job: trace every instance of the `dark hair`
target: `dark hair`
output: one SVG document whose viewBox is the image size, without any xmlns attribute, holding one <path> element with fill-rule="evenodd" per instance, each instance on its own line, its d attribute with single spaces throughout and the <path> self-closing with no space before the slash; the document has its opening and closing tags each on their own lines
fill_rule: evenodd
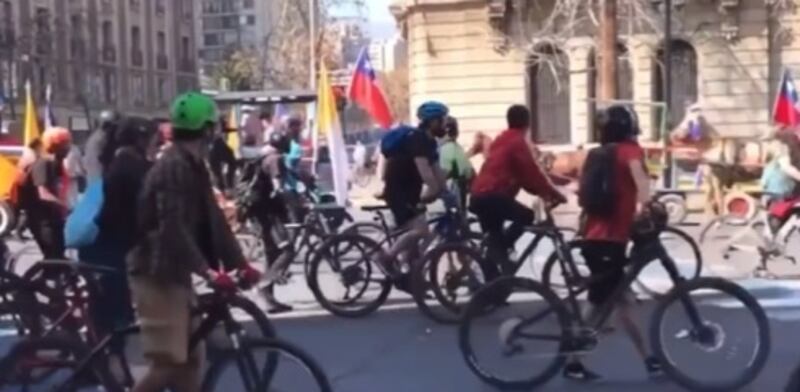
<svg viewBox="0 0 800 392">
<path fill-rule="evenodd" d="M 531 114 L 529 110 L 526 106 L 522 105 L 512 105 L 507 112 L 507 124 L 510 129 L 526 129 L 530 127 L 531 121 Z"/>
<path fill-rule="evenodd" d="M 600 140 L 601 144 L 616 143 L 630 139 L 639 133 L 638 123 L 638 119 L 635 112 L 631 108 L 621 105 L 614 105 L 604 110 L 600 110 L 595 117 L 595 125 L 600 131 Z"/>
<path fill-rule="evenodd" d="M 172 136 L 174 141 L 195 141 L 207 137 L 212 131 L 207 125 L 205 128 L 199 131 L 197 130 L 190 130 L 177 128 L 173 128 L 172 132 Z"/>
</svg>

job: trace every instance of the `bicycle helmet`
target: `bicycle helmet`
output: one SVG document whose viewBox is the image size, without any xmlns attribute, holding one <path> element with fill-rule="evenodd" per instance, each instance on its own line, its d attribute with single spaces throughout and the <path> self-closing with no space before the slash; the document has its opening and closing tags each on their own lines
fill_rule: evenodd
<svg viewBox="0 0 800 392">
<path fill-rule="evenodd" d="M 104 128 L 109 125 L 117 125 L 122 117 L 119 113 L 113 110 L 103 110 L 99 116 L 99 120 L 100 126 Z"/>
<path fill-rule="evenodd" d="M 439 102 L 435 101 L 428 101 L 420 106 L 417 111 L 417 116 L 420 121 L 425 122 L 427 121 L 445 117 L 449 114 L 449 110 L 447 106 Z"/>
<path fill-rule="evenodd" d="M 290 141 L 288 137 L 283 133 L 278 131 L 275 131 L 270 134 L 269 139 L 269 144 L 276 149 L 281 152 L 287 152 L 290 148 Z"/>
<path fill-rule="evenodd" d="M 613 105 L 605 109 L 598 112 L 596 118 L 596 124 L 601 132 L 603 142 L 616 142 L 628 139 L 640 133 L 637 113 L 627 105 Z"/>
<path fill-rule="evenodd" d="M 200 133 L 205 130 L 208 124 L 212 124 L 218 119 L 218 111 L 215 103 L 209 96 L 194 92 L 190 92 L 177 97 L 173 103 L 170 111 L 171 117 L 171 122 L 174 129 L 178 129 L 184 131 Z"/>
<path fill-rule="evenodd" d="M 72 140 L 71 134 L 68 129 L 61 127 L 54 127 L 46 130 L 42 136 L 42 141 L 45 151 L 52 153 L 58 149 L 58 148 L 67 147 L 71 144 Z"/>
</svg>

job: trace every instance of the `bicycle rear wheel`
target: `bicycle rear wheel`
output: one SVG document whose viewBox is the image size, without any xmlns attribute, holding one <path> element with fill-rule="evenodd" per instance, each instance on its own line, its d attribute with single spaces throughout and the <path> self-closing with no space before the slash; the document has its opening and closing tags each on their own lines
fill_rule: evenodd
<svg viewBox="0 0 800 392">
<path fill-rule="evenodd" d="M 453 324 L 459 322 L 462 309 L 467 305 L 472 295 L 485 284 L 485 279 L 481 270 L 479 262 L 481 255 L 477 250 L 458 243 L 444 243 L 429 251 L 421 263 L 416 263 L 412 272 L 413 296 L 419 310 L 426 316 L 437 322 L 447 324 Z"/>
<path fill-rule="evenodd" d="M 555 375 L 566 361 L 567 350 L 570 340 L 570 317 L 566 308 L 551 290 L 534 280 L 504 276 L 480 290 L 472 299 L 464 312 L 459 331 L 459 347 L 470 370 L 483 381 L 502 390 L 528 390 L 543 384 Z M 495 307 L 490 313 L 485 311 L 508 297 L 508 306 Z"/>
<path fill-rule="evenodd" d="M 771 344 L 769 323 L 764 311 L 753 296 L 740 286 L 720 278 L 698 278 L 675 287 L 655 308 L 650 326 L 650 338 L 654 353 L 662 362 L 666 373 L 679 384 L 690 390 L 715 391 L 734 391 L 751 383 L 763 369 L 769 354 Z"/>
<path fill-rule="evenodd" d="M 242 342 L 240 350 L 229 350 L 209 367 L 204 377 L 202 392 L 238 391 L 247 392 L 299 391 L 310 392 L 331 392 L 332 388 L 326 375 L 319 364 L 309 355 L 299 348 L 286 342 L 273 339 L 249 339 Z M 269 361 L 273 358 L 277 358 L 278 364 L 277 368 L 271 367 Z"/>
<path fill-rule="evenodd" d="M 383 274 L 376 258 L 381 252 L 380 245 L 370 238 L 355 234 L 342 234 L 332 236 L 316 249 L 310 265 L 308 276 L 308 284 L 315 298 L 323 308 L 338 316 L 354 318 L 366 316 L 379 308 L 389 296 L 392 286 L 391 278 Z"/>
<path fill-rule="evenodd" d="M 659 235 L 659 240 L 667 254 L 674 262 L 680 273 L 687 280 L 691 280 L 701 276 L 703 265 L 703 259 L 701 251 L 696 241 L 684 231 L 673 227 L 666 227 Z M 660 262 L 654 261 L 648 264 L 640 273 L 636 280 L 636 289 L 652 297 L 662 296 L 671 290 L 674 285 L 668 273 Z"/>
<path fill-rule="evenodd" d="M 24 340 L 13 346 L 9 353 L 0 363 L 0 390 L 4 387 L 15 387 L 19 390 L 71 392 L 102 389 L 107 392 L 123 392 L 122 386 L 115 382 L 105 362 L 99 358 L 84 364 L 90 353 L 89 348 L 81 341 L 64 337 L 49 336 L 51 337 Z"/>
</svg>

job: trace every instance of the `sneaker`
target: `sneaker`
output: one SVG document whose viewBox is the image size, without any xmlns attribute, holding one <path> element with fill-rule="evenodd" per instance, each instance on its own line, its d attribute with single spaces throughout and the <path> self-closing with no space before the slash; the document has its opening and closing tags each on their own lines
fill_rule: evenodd
<svg viewBox="0 0 800 392">
<path fill-rule="evenodd" d="M 648 374 L 651 378 L 655 377 L 659 377 L 663 375 L 663 370 L 661 361 L 654 357 L 650 357 L 645 360 L 645 366 Z"/>
<path fill-rule="evenodd" d="M 591 382 L 599 380 L 602 378 L 599 374 L 593 372 L 584 367 L 583 363 L 577 362 L 571 362 L 564 366 L 563 373 L 563 377 L 569 380 L 583 382 Z"/>
</svg>

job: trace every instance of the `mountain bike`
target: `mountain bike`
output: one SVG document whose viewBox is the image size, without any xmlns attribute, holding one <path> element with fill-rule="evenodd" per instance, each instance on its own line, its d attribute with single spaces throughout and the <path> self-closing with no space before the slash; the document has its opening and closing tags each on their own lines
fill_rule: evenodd
<svg viewBox="0 0 800 392">
<path fill-rule="evenodd" d="M 304 381 L 295 374 L 291 377 L 282 375 L 277 372 L 288 364 L 284 357 L 298 362 L 312 381 L 302 390 L 327 392 L 331 390 L 326 377 L 318 365 L 300 349 L 287 343 L 274 339 L 274 329 L 267 318 L 255 305 L 234 292 L 226 290 L 217 290 L 199 297 L 197 307 L 192 313 L 201 321 L 190 337 L 190 350 L 195 348 L 201 342 L 206 342 L 211 360 L 203 380 L 203 391 L 230 391 L 232 381 L 242 382 L 242 387 L 234 390 L 255 391 L 269 391 L 298 385 Z M 126 358 L 121 358 L 122 376 L 114 376 L 110 366 L 114 343 L 139 333 L 139 326 L 130 326 L 113 332 L 98 342 L 89 342 L 70 335 L 58 335 L 24 340 L 13 347 L 9 354 L 0 361 L 0 385 L 14 385 L 30 387 L 30 380 L 36 380 L 37 391 L 43 387 L 53 391 L 74 391 L 89 385 L 98 386 L 109 392 L 120 392 L 129 389 L 135 383 Z M 233 316 L 232 309 L 242 309 L 255 320 L 256 332 L 248 332 Z M 224 331 L 225 339 L 220 343 L 215 336 L 220 325 Z M 232 365 L 237 372 L 237 377 L 226 376 Z M 56 380 L 44 380 L 42 375 L 46 375 Z"/>
<path fill-rule="evenodd" d="M 601 334 L 617 303 L 628 297 L 632 284 L 647 264 L 659 261 L 675 285 L 666 295 L 658 300 L 650 322 L 649 337 L 655 356 L 661 360 L 666 374 L 680 385 L 690 390 L 719 391 L 736 390 L 752 382 L 764 367 L 770 351 L 771 341 L 769 323 L 764 311 L 755 298 L 741 287 L 724 279 L 704 277 L 686 280 L 656 236 L 635 246 L 631 253 L 631 261 L 622 280 L 604 305 L 598 308 L 593 317 L 584 317 L 578 297 L 588 290 L 589 284 L 604 277 L 586 278 L 579 270 L 571 253 L 571 248 L 557 228 L 551 225 L 540 229 L 556 243 L 557 258 L 565 284 L 566 294 L 560 297 L 553 288 L 531 279 L 516 277 L 503 277 L 483 288 L 474 296 L 464 311 L 459 330 L 459 347 L 470 370 L 483 381 L 503 390 L 527 390 L 544 384 L 558 372 L 570 356 L 590 352 L 597 347 Z M 696 367 L 698 357 L 702 358 L 703 367 Z"/>
</svg>

